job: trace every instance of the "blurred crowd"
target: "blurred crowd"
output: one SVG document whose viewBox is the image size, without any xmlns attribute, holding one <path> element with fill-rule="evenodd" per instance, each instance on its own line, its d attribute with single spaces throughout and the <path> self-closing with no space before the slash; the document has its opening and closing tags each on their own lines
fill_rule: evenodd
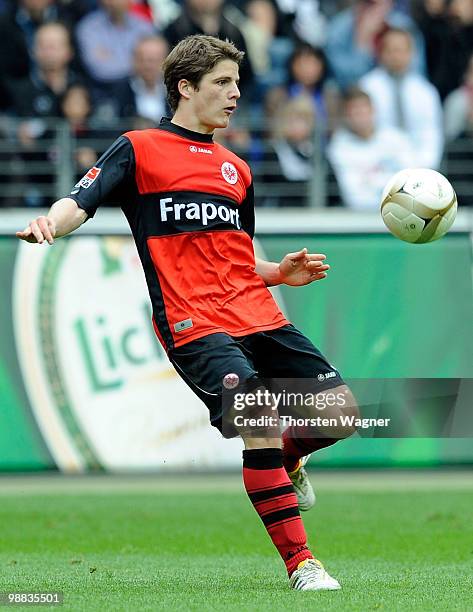
<svg viewBox="0 0 473 612">
<path fill-rule="evenodd" d="M 161 116 L 169 114 L 160 65 L 171 47 L 187 35 L 203 33 L 229 39 L 247 53 L 240 70 L 242 101 L 229 129 L 216 133 L 217 139 L 249 162 L 254 172 L 258 206 L 305 206 L 318 192 L 314 182 L 324 177 L 327 186 L 323 199 L 326 205 L 368 210 L 378 208 L 381 191 L 391 174 L 409 165 L 443 170 L 456 186 L 463 207 L 473 203 L 473 0 L 4 0 L 0 0 L 0 190 L 13 196 L 0 199 L 0 205 L 46 206 L 52 201 L 47 186 L 55 187 L 63 153 L 57 137 L 58 125 L 67 125 L 73 142 L 74 177 L 80 177 L 120 132 L 156 126 Z M 8 190 L 15 167 L 25 186 L 21 197 Z"/>
</svg>

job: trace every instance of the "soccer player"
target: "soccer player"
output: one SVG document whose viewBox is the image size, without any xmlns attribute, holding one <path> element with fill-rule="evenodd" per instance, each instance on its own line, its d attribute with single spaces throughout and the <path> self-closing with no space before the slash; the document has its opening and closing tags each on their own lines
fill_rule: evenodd
<svg viewBox="0 0 473 612">
<path fill-rule="evenodd" d="M 226 128 L 239 100 L 239 65 L 244 55 L 231 43 L 201 34 L 180 41 L 164 62 L 164 77 L 173 118 L 162 120 L 158 128 L 124 133 L 105 153 L 73 189 L 70 195 L 55 202 L 46 216 L 39 216 L 16 236 L 29 242 L 48 243 L 73 231 L 95 214 L 97 207 L 104 202 L 119 202 L 127 218 L 143 265 L 153 309 L 153 324 L 157 335 L 179 375 L 208 406 L 211 421 L 227 438 L 233 435 L 226 430 L 223 394 L 238 381 L 256 390 L 262 378 L 310 378 L 314 393 L 330 390 L 348 397 L 347 409 L 355 410 L 354 400 L 340 376 L 317 349 L 283 316 L 267 287 L 280 284 L 300 286 L 325 278 L 329 269 L 323 254 L 309 254 L 306 249 L 286 255 L 279 264 L 255 259 L 252 241 L 254 233 L 253 181 L 247 164 L 212 139 L 215 128 Z M 305 426 L 293 425 L 281 435 L 278 427 L 237 428 L 236 432 L 244 439 L 243 478 L 247 493 L 285 564 L 292 588 L 299 590 L 333 590 L 341 588 L 310 551 L 299 509 L 309 509 L 316 499 L 304 468 L 305 456 L 354 432 L 352 428 L 338 427 L 335 436 L 325 430 L 313 437 Z M 262 412 L 275 408 L 264 406 Z"/>
</svg>

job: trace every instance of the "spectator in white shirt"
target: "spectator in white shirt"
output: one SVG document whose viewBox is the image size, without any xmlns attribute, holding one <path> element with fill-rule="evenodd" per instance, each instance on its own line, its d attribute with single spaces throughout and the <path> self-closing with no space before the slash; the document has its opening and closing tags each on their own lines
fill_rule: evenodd
<svg viewBox="0 0 473 612">
<path fill-rule="evenodd" d="M 391 28 L 386 31 L 381 40 L 379 59 L 379 66 L 371 71 L 360 80 L 359 86 L 369 94 L 374 105 L 378 127 L 394 127 L 404 130 L 409 138 L 416 156 L 415 162 L 416 166 L 437 169 L 441 161 L 443 150 L 443 120 L 440 96 L 434 86 L 424 77 L 411 69 L 413 54 L 413 42 L 411 34 L 407 31 L 395 28 Z"/>
<path fill-rule="evenodd" d="M 344 125 L 335 131 L 328 147 L 328 158 L 336 178 L 343 203 L 346 207 L 358 210 L 376 210 L 380 205 L 383 188 L 392 175 L 402 169 L 412 165 L 413 157 L 409 141 L 403 132 L 395 128 L 384 128 L 376 127 L 374 110 L 370 97 L 363 91 L 357 88 L 351 88 L 345 93 L 343 101 L 343 113 Z"/>
<path fill-rule="evenodd" d="M 414 67 L 420 72 L 425 73 L 425 62 L 424 41 L 422 36 L 412 20 L 402 11 L 398 11 L 395 0 L 353 0 L 350 7 L 337 13 L 329 21 L 326 52 L 329 59 L 333 75 L 340 88 L 345 89 L 356 84 L 360 78 L 375 66 L 379 39 L 383 32 L 389 27 L 403 28 L 412 32 L 415 39 Z"/>
<path fill-rule="evenodd" d="M 469 126 L 471 117 L 473 113 L 473 53 L 470 57 L 469 62 L 464 78 L 462 86 L 456 89 L 449 94 L 445 100 L 444 105 L 445 133 L 447 141 L 454 141 Z"/>
<path fill-rule="evenodd" d="M 327 26 L 327 21 L 321 10 L 319 0 L 274 0 L 281 17 L 292 25 L 290 27 L 291 33 L 295 34 L 296 39 L 303 41 L 313 46 L 320 46 L 324 44 L 326 40 Z"/>
</svg>

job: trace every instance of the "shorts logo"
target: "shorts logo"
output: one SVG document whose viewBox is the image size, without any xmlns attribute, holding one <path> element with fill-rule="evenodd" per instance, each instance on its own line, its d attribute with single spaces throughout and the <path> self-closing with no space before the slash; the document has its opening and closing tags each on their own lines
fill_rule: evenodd
<svg viewBox="0 0 473 612">
<path fill-rule="evenodd" d="M 335 371 L 331 371 L 324 374 L 321 373 L 317 375 L 317 379 L 321 382 L 328 379 L 336 377 L 337 373 Z"/>
<path fill-rule="evenodd" d="M 213 154 L 212 150 L 203 147 L 199 147 L 192 145 L 190 146 L 189 147 L 189 151 L 193 153 L 203 153 L 212 155 Z"/>
<path fill-rule="evenodd" d="M 226 389 L 233 389 L 237 387 L 239 383 L 239 376 L 235 373 L 230 373 L 226 375 L 225 376 L 223 380 L 223 384 Z"/>
<path fill-rule="evenodd" d="M 99 175 L 101 171 L 101 169 L 96 167 L 92 167 L 86 174 L 83 178 L 79 181 L 78 186 L 82 187 L 86 189 L 89 188 Z"/>
<path fill-rule="evenodd" d="M 238 181 L 238 174 L 237 170 L 234 165 L 229 162 L 224 162 L 221 167 L 221 172 L 222 176 L 226 182 L 233 185 Z"/>
</svg>

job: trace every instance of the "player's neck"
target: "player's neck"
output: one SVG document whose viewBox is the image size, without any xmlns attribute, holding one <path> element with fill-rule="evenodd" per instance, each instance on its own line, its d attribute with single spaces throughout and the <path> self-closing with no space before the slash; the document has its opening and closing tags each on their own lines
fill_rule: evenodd
<svg viewBox="0 0 473 612">
<path fill-rule="evenodd" d="M 197 117 L 193 116 L 189 116 L 184 110 L 178 109 L 175 113 L 171 120 L 171 122 L 179 126 L 191 131 L 203 134 L 213 134 L 215 128 L 214 127 L 202 124 Z"/>
</svg>

